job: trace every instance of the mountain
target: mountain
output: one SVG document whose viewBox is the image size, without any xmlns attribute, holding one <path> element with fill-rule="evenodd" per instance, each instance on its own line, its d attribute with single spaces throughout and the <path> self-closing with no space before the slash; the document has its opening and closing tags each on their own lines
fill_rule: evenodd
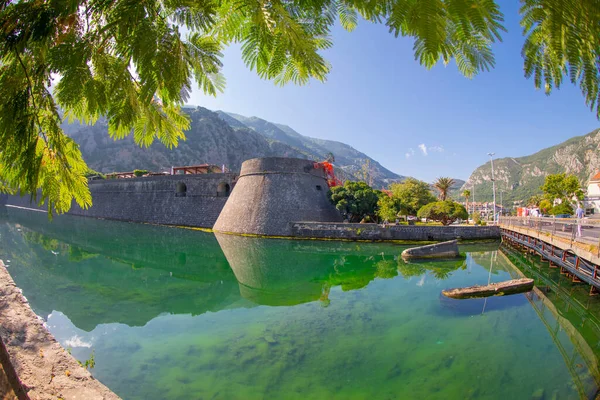
<svg viewBox="0 0 600 400">
<path fill-rule="evenodd" d="M 579 178 L 583 188 L 587 186 L 587 180 L 600 169 L 600 128 L 583 136 L 574 137 L 560 144 L 547 148 L 528 156 L 516 158 L 503 158 L 494 160 L 494 173 L 496 181 L 497 202 L 499 202 L 502 194 L 505 205 L 511 205 L 514 201 L 526 200 L 533 195 L 541 193 L 540 187 L 543 183 L 546 175 L 558 173 L 574 174 Z M 488 162 L 475 170 L 464 184 L 462 189 L 468 189 L 473 192 L 472 186 L 475 185 L 474 201 L 492 201 L 491 163 Z"/>
<path fill-rule="evenodd" d="M 199 107 L 195 109 L 185 109 L 191 119 L 191 128 L 186 133 L 186 140 L 180 142 L 176 148 L 169 149 L 156 140 L 149 148 L 142 148 L 135 144 L 131 135 L 124 139 L 115 141 L 108 136 L 106 121 L 100 120 L 93 126 L 73 124 L 64 127 L 66 133 L 79 144 L 83 157 L 91 168 L 105 173 L 117 171 L 131 171 L 135 169 L 146 169 L 152 171 L 168 171 L 171 166 L 192 165 L 206 163 L 225 165 L 233 171 L 239 171 L 242 162 L 250 158 L 274 156 L 295 157 L 307 158 L 304 154 L 281 142 L 265 140 L 263 136 L 248 128 L 234 129 L 213 112 L 204 108 Z"/>
<path fill-rule="evenodd" d="M 275 123 L 256 117 L 246 117 L 241 115 L 223 111 L 217 111 L 218 115 L 234 129 L 251 129 L 268 139 L 286 144 L 299 152 L 316 161 L 321 161 L 326 159 L 329 153 L 333 154 L 335 158 L 336 173 L 347 179 L 364 179 L 364 171 L 369 170 L 369 179 L 376 188 L 386 187 L 391 183 L 400 181 L 406 178 L 388 170 L 372 158 L 348 145 L 340 142 L 320 139 L 302 135 L 287 125 Z"/>
<path fill-rule="evenodd" d="M 336 175 L 343 179 L 357 180 L 361 177 L 361 167 L 368 159 L 374 187 L 381 187 L 404 178 L 384 168 L 377 162 L 366 155 L 343 143 L 305 137 L 287 126 L 276 124 L 254 117 L 250 118 L 228 113 L 211 111 L 201 107 L 183 109 L 191 117 L 191 127 L 186 133 L 186 140 L 180 142 L 176 148 L 169 149 L 156 140 L 149 148 L 140 148 L 133 140 L 132 136 L 116 141 L 108 137 L 106 121 L 101 119 L 94 126 L 82 125 L 76 122 L 62 126 L 65 132 L 79 144 L 83 157 L 91 168 L 104 173 L 131 171 L 135 169 L 146 169 L 152 171 L 168 171 L 171 166 L 191 165 L 205 163 L 224 165 L 233 171 L 239 171 L 243 160 L 259 157 L 295 157 L 321 161 L 326 159 L 327 153 L 332 152 L 336 158 Z"/>
<path fill-rule="evenodd" d="M 450 197 L 455 200 L 461 202 L 465 200 L 462 196 L 462 187 L 465 185 L 466 181 L 459 179 L 454 178 L 454 183 L 451 187 L 449 193 Z"/>
</svg>

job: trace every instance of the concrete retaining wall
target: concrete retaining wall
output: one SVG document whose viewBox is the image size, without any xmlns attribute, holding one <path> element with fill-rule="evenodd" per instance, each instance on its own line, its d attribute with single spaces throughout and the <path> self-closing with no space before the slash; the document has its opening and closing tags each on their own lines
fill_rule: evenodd
<svg viewBox="0 0 600 400">
<path fill-rule="evenodd" d="M 492 226 L 411 226 L 399 225 L 383 226 L 376 224 L 334 223 L 304 222 L 292 222 L 291 227 L 292 236 L 314 238 L 381 241 L 382 240 L 417 241 L 446 241 L 456 239 L 465 240 L 500 239 L 500 231 L 498 227 Z"/>
<path fill-rule="evenodd" d="M 74 203 L 68 214 L 125 221 L 212 228 L 227 200 L 229 193 L 235 185 L 236 174 L 201 174 L 197 175 L 178 175 L 90 181 L 89 185 L 94 205 L 85 211 Z M 9 196 L 5 198 L 6 204 L 30 208 L 40 208 L 30 201 L 30 197 Z"/>
</svg>

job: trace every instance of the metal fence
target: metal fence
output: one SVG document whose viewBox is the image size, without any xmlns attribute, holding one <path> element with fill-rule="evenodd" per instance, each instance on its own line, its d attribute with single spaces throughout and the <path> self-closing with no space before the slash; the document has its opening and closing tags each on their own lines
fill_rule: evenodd
<svg viewBox="0 0 600 400">
<path fill-rule="evenodd" d="M 552 235 L 562 237 L 566 239 L 588 245 L 600 246 L 600 219 L 589 219 L 585 218 L 581 219 L 563 218 L 533 217 L 509 217 L 501 216 L 498 223 L 507 227 L 524 228 L 532 229 Z"/>
</svg>

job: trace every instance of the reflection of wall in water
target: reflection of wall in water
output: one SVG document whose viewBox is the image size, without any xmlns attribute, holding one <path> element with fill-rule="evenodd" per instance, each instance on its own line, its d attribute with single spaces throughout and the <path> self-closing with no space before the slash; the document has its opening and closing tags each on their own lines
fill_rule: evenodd
<svg viewBox="0 0 600 400">
<path fill-rule="evenodd" d="M 50 224 L 45 213 L 34 213 L 22 210 L 10 210 L 10 223 L 0 223 L 0 232 L 4 243 L 11 243 L 10 248 L 0 249 L 0 258 L 12 259 L 12 265 L 19 266 L 10 271 L 19 287 L 23 289 L 34 311 L 45 317 L 54 310 L 63 312 L 80 329 L 91 331 L 99 324 L 116 322 L 134 326 L 142 326 L 162 313 L 195 315 L 242 305 L 237 282 L 214 237 L 210 234 L 194 231 L 64 216 L 58 217 Z"/>
<path fill-rule="evenodd" d="M 366 287 L 374 278 L 388 279 L 396 277 L 399 273 L 406 277 L 421 275 L 429 271 L 434 275 L 442 279 L 465 265 L 464 259 L 434 261 L 406 264 L 399 255 L 403 249 L 397 246 L 372 244 L 360 246 L 352 243 L 284 240 L 269 240 L 216 233 L 216 237 L 239 283 L 241 295 L 257 304 L 274 305 L 289 305 L 321 300 L 327 305 L 329 289 L 339 285 L 343 291 L 354 290 Z"/>
<path fill-rule="evenodd" d="M 258 304 L 271 305 L 291 305 L 314 301 L 319 299 L 323 293 L 323 283 L 327 278 L 329 273 L 333 272 L 332 257 L 326 254 L 305 252 L 298 252 L 294 247 L 294 242 L 287 240 L 268 240 L 223 234 L 215 234 L 225 256 L 239 283 L 240 292 L 243 297 Z"/>
</svg>

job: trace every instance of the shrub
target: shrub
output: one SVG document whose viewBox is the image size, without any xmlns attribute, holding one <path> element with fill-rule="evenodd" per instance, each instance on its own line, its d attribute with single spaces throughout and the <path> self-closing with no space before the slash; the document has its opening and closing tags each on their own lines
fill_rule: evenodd
<svg viewBox="0 0 600 400">
<path fill-rule="evenodd" d="M 106 179 L 106 176 L 103 174 L 90 168 L 89 167 L 85 174 L 85 177 L 89 179 Z"/>
<path fill-rule="evenodd" d="M 567 202 L 563 202 L 559 204 L 558 204 L 550 209 L 549 213 L 553 215 L 557 215 L 564 214 L 573 215 L 574 211 L 571 205 L 566 203 Z"/>
<path fill-rule="evenodd" d="M 358 222 L 369 215 L 371 220 L 375 220 L 376 216 L 377 206 L 380 192 L 373 189 L 364 182 L 360 182 L 346 181 L 343 186 L 337 186 L 330 189 L 329 196 L 331 201 L 336 207 L 341 214 L 348 218 L 349 222 Z"/>
<path fill-rule="evenodd" d="M 468 214 L 464 206 L 451 200 L 446 200 L 444 201 L 440 201 L 428 204 L 419 209 L 417 216 L 420 218 L 425 218 L 440 222 L 444 225 L 448 225 L 454 222 L 458 219 L 468 219 Z"/>
<path fill-rule="evenodd" d="M 477 211 L 476 211 L 472 214 L 472 218 L 475 224 L 480 224 L 481 220 L 481 214 Z"/>
<path fill-rule="evenodd" d="M 140 177 L 144 175 L 148 174 L 148 172 L 150 171 L 146 170 L 135 169 L 133 172 L 136 177 Z"/>
</svg>

